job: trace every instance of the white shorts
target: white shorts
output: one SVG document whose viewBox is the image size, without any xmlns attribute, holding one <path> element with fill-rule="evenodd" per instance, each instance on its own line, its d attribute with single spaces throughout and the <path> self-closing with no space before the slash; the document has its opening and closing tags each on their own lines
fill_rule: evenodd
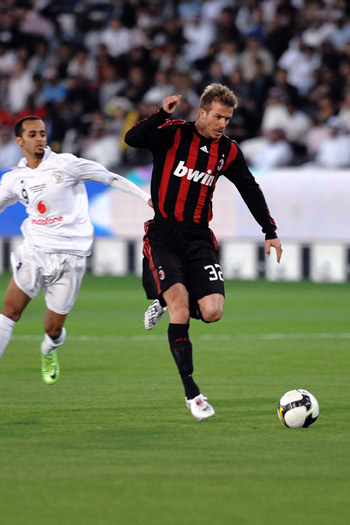
<svg viewBox="0 0 350 525">
<path fill-rule="evenodd" d="M 27 295 L 32 299 L 36 296 L 42 288 L 44 295 L 47 308 L 59 314 L 67 314 L 73 306 L 78 294 L 85 271 L 86 265 L 86 257 L 78 256 L 70 254 L 50 253 L 43 252 L 24 243 L 17 248 L 16 252 L 11 252 L 11 262 L 14 280 L 17 286 Z"/>
</svg>

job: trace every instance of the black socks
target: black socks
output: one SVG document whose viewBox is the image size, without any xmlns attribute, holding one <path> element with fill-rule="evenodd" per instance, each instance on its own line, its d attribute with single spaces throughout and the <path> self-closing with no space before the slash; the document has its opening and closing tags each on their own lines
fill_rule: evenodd
<svg viewBox="0 0 350 525">
<path fill-rule="evenodd" d="M 192 344 L 189 338 L 188 330 L 189 328 L 189 324 L 176 324 L 170 323 L 168 330 L 168 338 L 171 351 L 179 371 L 184 387 L 187 399 L 192 399 L 201 393 L 192 376 L 193 371 L 192 348 Z"/>
</svg>

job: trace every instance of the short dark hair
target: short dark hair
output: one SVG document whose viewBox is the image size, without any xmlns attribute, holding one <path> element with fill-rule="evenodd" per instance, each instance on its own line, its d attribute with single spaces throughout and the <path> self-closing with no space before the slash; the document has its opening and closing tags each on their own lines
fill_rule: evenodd
<svg viewBox="0 0 350 525">
<path fill-rule="evenodd" d="M 31 115 L 32 116 L 27 116 L 21 119 L 16 123 L 14 127 L 15 137 L 22 137 L 23 127 L 23 123 L 28 120 L 42 120 L 41 118 L 37 116 Z"/>
<path fill-rule="evenodd" d="M 218 83 L 212 83 L 206 87 L 204 91 L 201 96 L 200 101 L 199 107 L 204 109 L 207 113 L 210 109 L 213 101 L 218 101 L 222 104 L 229 107 L 236 108 L 238 104 L 238 101 L 236 96 L 228 87 Z"/>
</svg>

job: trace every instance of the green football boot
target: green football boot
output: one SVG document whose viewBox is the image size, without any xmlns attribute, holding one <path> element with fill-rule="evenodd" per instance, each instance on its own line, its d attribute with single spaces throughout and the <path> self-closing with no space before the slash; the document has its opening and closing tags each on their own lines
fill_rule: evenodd
<svg viewBox="0 0 350 525">
<path fill-rule="evenodd" d="M 43 381 L 47 384 L 54 384 L 58 380 L 60 373 L 59 363 L 58 359 L 57 350 L 53 350 L 50 354 L 47 355 L 41 354 L 42 359 L 41 368 Z"/>
</svg>

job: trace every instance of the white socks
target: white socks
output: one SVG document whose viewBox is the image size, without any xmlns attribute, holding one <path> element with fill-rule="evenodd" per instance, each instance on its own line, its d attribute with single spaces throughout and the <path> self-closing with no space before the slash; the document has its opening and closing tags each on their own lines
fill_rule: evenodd
<svg viewBox="0 0 350 525">
<path fill-rule="evenodd" d="M 53 340 L 48 334 L 45 334 L 44 340 L 42 342 L 41 346 L 41 350 L 42 354 L 47 355 L 51 353 L 54 349 L 60 346 L 64 343 L 66 336 L 66 331 L 64 327 L 63 327 L 60 335 L 57 339 Z"/>
<path fill-rule="evenodd" d="M 15 326 L 16 322 L 0 313 L 0 358 L 1 358 L 11 338 L 14 326 Z"/>
<path fill-rule="evenodd" d="M 0 313 L 0 358 L 1 358 L 11 338 L 14 327 L 16 322 Z M 46 333 L 44 339 L 41 345 L 41 352 L 47 356 L 51 351 L 57 347 L 61 346 L 64 342 L 66 338 L 66 331 L 63 326 L 61 334 L 56 340 L 51 339 L 51 337 Z"/>
</svg>

